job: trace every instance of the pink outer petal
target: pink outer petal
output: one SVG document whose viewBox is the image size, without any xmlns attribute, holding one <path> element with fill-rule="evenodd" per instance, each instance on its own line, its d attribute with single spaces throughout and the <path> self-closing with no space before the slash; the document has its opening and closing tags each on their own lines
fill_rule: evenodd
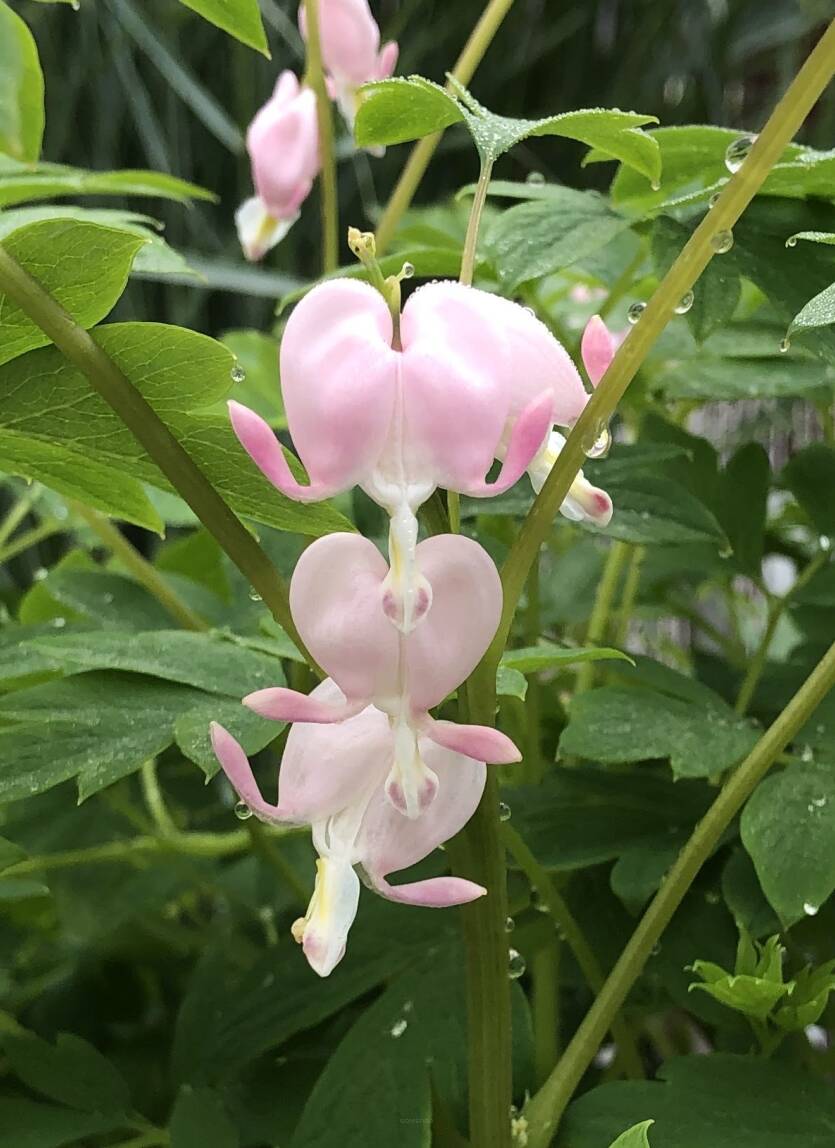
<svg viewBox="0 0 835 1148">
<path fill-rule="evenodd" d="M 424 734 L 437 744 L 455 752 L 492 764 L 508 764 L 520 761 L 522 756 L 512 740 L 498 730 L 489 727 L 473 725 L 464 725 L 447 721 L 430 720 L 421 727 Z"/>
<path fill-rule="evenodd" d="M 345 702 L 341 704 L 321 701 L 316 697 L 281 687 L 275 687 L 254 692 L 242 699 L 242 704 L 261 716 L 276 721 L 291 723 L 297 722 L 319 724 L 332 724 L 344 721 L 362 711 L 368 704 L 367 700 L 363 699 L 350 703 Z"/>
<path fill-rule="evenodd" d="M 614 358 L 616 347 L 615 339 L 609 331 L 605 323 L 599 315 L 594 315 L 589 320 L 584 331 L 581 344 L 581 352 L 586 371 L 592 386 L 597 386 Z"/>
<path fill-rule="evenodd" d="M 399 47 L 397 43 L 393 41 L 388 41 L 381 49 L 377 59 L 377 63 L 374 76 L 368 79 L 373 79 L 382 80 L 390 77 L 394 73 L 399 55 Z"/>
<path fill-rule="evenodd" d="M 304 502 L 320 501 L 339 491 L 339 487 L 315 482 L 308 485 L 301 485 L 291 471 L 282 448 L 270 426 L 255 412 L 240 403 L 229 401 L 228 406 L 232 426 L 237 438 L 255 464 L 272 484 L 287 497 Z"/>
<path fill-rule="evenodd" d="M 281 383 L 288 423 L 296 449 L 313 482 L 330 489 L 346 489 L 363 481 L 374 468 L 389 434 L 396 394 L 398 354 L 391 347 L 393 328 L 391 315 L 380 293 L 366 283 L 338 278 L 315 287 L 299 303 L 287 323 L 280 350 Z"/>
<path fill-rule="evenodd" d="M 490 497 L 509 489 L 523 474 L 543 445 L 553 424 L 553 398 L 550 391 L 546 391 L 525 408 L 514 422 L 508 447 L 501 470 L 493 483 L 481 482 L 469 487 L 465 492 L 474 497 Z"/>
<path fill-rule="evenodd" d="M 319 22 L 322 54 L 325 71 L 351 82 L 357 86 L 375 77 L 375 69 L 380 38 L 379 28 L 373 17 L 367 0 L 319 0 Z M 302 35 L 307 38 L 306 17 L 303 3 L 299 10 L 299 24 Z"/>
<path fill-rule="evenodd" d="M 406 644 L 407 688 L 414 711 L 426 710 L 438 704 L 470 674 L 483 655 L 495 633 L 501 616 L 502 592 L 499 576 L 492 559 L 478 543 L 459 535 L 440 535 L 421 542 L 417 548 L 417 565 L 433 590 L 433 602 L 428 614 L 408 637 Z"/>
<path fill-rule="evenodd" d="M 487 894 L 487 889 L 466 879 L 454 877 L 442 877 L 396 886 L 390 885 L 383 877 L 368 875 L 376 892 L 389 900 L 416 906 L 432 908 L 442 908 L 469 903 Z"/>
<path fill-rule="evenodd" d="M 383 785 L 393 757 L 394 746 L 388 718 L 370 705 L 360 713 L 336 725 L 294 724 L 289 733 L 279 773 L 279 806 L 295 821 L 320 822 L 341 812 L 361 798 L 372 787 L 384 803 Z M 311 696 L 325 704 L 337 707 L 345 698 L 332 680 L 328 679 L 315 688 Z"/>
<path fill-rule="evenodd" d="M 272 215 L 279 219 L 293 218 L 309 193 L 320 166 L 315 96 L 311 89 L 299 87 L 296 76 L 286 71 L 279 79 L 274 95 L 255 116 L 247 132 L 247 147 L 252 165 L 253 181 L 258 193 Z"/>
<path fill-rule="evenodd" d="M 265 802 L 261 794 L 246 755 L 242 748 L 232 735 L 218 723 L 212 722 L 210 726 L 210 734 L 213 750 L 228 779 L 240 798 L 259 819 L 268 822 L 278 822 L 288 819 L 288 815 L 277 806 Z"/>
<path fill-rule="evenodd" d="M 457 833 L 467 822 L 475 811 L 484 789 L 487 769 L 483 763 L 445 749 L 421 737 L 420 748 L 422 758 L 437 776 L 439 787 L 437 796 L 430 810 L 415 820 L 404 818 L 388 801 L 380 788 L 372 795 L 357 839 L 356 858 L 373 882 L 415 864 Z"/>
<path fill-rule="evenodd" d="M 335 681 L 349 700 L 395 698 L 398 691 L 399 635 L 383 611 L 382 584 L 389 570 L 385 560 L 370 540 L 354 534 L 336 533 L 317 540 L 306 549 L 297 563 L 290 585 L 290 609 L 302 638 L 315 659 Z"/>
</svg>

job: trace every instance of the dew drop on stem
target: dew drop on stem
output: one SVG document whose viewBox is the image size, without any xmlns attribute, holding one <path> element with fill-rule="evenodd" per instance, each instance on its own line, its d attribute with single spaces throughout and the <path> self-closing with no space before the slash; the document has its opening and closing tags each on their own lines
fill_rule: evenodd
<svg viewBox="0 0 835 1148">
<path fill-rule="evenodd" d="M 747 134 L 737 138 L 728 145 L 724 158 L 725 166 L 732 175 L 739 171 L 749 154 L 756 137 L 752 135 Z"/>
<path fill-rule="evenodd" d="M 646 309 L 646 303 L 642 301 L 638 301 L 631 304 L 627 312 L 627 319 L 630 324 L 633 325 L 637 324 Z"/>
<path fill-rule="evenodd" d="M 508 953 L 508 975 L 511 980 L 517 980 L 526 972 L 526 963 L 524 957 L 516 950 L 511 948 Z"/>
<path fill-rule="evenodd" d="M 733 233 L 728 229 L 724 229 L 717 232 L 711 239 L 711 247 L 716 254 L 724 254 L 730 251 L 733 246 L 734 240 Z"/>
<path fill-rule="evenodd" d="M 678 304 L 674 309 L 675 313 L 679 315 L 683 315 L 690 311 L 694 303 L 695 296 L 693 291 L 691 290 L 684 294 Z"/>
</svg>

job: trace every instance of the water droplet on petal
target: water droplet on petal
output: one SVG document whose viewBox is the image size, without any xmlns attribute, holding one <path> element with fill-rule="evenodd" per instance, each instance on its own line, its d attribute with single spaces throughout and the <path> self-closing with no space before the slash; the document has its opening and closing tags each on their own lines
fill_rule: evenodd
<svg viewBox="0 0 835 1148">
<path fill-rule="evenodd" d="M 746 159 L 756 138 L 754 135 L 746 134 L 731 142 L 726 149 L 724 160 L 726 168 L 731 174 L 735 174 L 742 166 Z"/>
<path fill-rule="evenodd" d="M 646 309 L 646 303 L 642 301 L 638 301 L 631 304 L 627 312 L 627 319 L 630 324 L 633 325 L 637 324 Z"/>
<path fill-rule="evenodd" d="M 413 263 L 408 261 L 403 264 L 400 274 L 401 278 L 406 279 L 411 279 L 415 274 L 415 268 Z"/>
<path fill-rule="evenodd" d="M 399 1018 L 393 1025 L 390 1031 L 392 1038 L 396 1039 L 402 1036 L 407 1029 L 408 1023 L 405 1018 Z"/>
<path fill-rule="evenodd" d="M 787 353 L 790 348 L 790 340 L 787 338 L 785 338 L 780 341 L 779 348 L 780 353 Z"/>
<path fill-rule="evenodd" d="M 234 813 L 237 819 L 241 821 L 245 821 L 252 817 L 252 811 L 246 803 L 242 801 L 240 801 L 235 804 Z"/>
<path fill-rule="evenodd" d="M 236 362 L 232 368 L 230 374 L 231 379 L 234 384 L 239 384 L 245 381 L 246 377 L 246 373 L 242 367 Z"/>
<path fill-rule="evenodd" d="M 675 313 L 681 315 L 685 314 L 690 311 L 694 303 L 694 292 L 691 290 L 685 293 L 678 304 L 674 309 Z"/>
<path fill-rule="evenodd" d="M 514 918 L 510 916 L 506 918 L 505 927 L 505 933 L 511 933 L 515 928 L 515 923 Z"/>
<path fill-rule="evenodd" d="M 544 185 L 546 181 L 543 173 L 538 171 L 531 171 L 526 178 L 526 183 L 535 186 L 540 186 Z"/>
<path fill-rule="evenodd" d="M 711 239 L 711 246 L 716 254 L 724 254 L 730 251 L 733 246 L 734 238 L 732 233 L 728 228 L 717 232 Z"/>
<path fill-rule="evenodd" d="M 516 950 L 511 948 L 508 953 L 508 975 L 511 980 L 517 980 L 526 972 L 526 963 L 524 957 Z"/>
<path fill-rule="evenodd" d="M 500 802 L 498 808 L 499 822 L 506 822 L 510 820 L 512 813 L 510 806 L 503 802 Z"/>
<path fill-rule="evenodd" d="M 792 248 L 796 247 L 798 241 L 796 236 L 790 236 L 786 241 L 785 246 L 788 248 Z"/>
<path fill-rule="evenodd" d="M 809 902 L 805 902 L 803 906 L 803 910 L 806 915 L 810 917 L 816 916 L 819 911 L 819 907 Z"/>
</svg>

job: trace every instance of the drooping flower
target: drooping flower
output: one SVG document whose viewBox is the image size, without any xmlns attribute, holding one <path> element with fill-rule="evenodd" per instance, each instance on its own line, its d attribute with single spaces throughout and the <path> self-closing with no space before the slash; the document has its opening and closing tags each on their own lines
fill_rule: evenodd
<svg viewBox="0 0 835 1148">
<path fill-rule="evenodd" d="M 319 0 L 318 11 L 322 59 L 331 98 L 336 101 L 349 127 L 353 127 L 357 106 L 357 91 L 364 83 L 391 77 L 398 59 L 398 44 L 390 41 L 380 48 L 380 30 L 372 14 L 367 0 Z M 305 40 L 307 35 L 305 6 L 303 2 L 299 9 L 299 25 Z"/>
<path fill-rule="evenodd" d="M 315 95 L 312 90 L 302 85 L 292 71 L 283 71 L 279 77 L 273 95 L 255 116 L 247 132 L 247 143 L 256 195 L 243 203 L 236 214 L 236 224 L 241 245 L 247 258 L 256 262 L 283 238 L 298 217 L 301 205 L 309 194 L 320 167 L 319 143 Z"/>
<path fill-rule="evenodd" d="M 298 305 L 287 324 L 281 347 L 281 382 L 290 433 L 310 478 L 309 486 L 297 482 L 268 423 L 240 404 L 230 403 L 232 423 L 239 440 L 266 477 L 287 496 L 302 501 L 317 501 L 359 484 L 391 517 L 390 554 L 393 568 L 403 571 L 403 593 L 407 593 L 416 579 L 413 558 L 417 535 L 416 510 L 439 487 L 480 498 L 503 492 L 529 468 L 534 482 L 553 462 L 552 425 L 571 426 L 589 399 L 572 360 L 546 327 L 528 309 L 480 290 L 451 282 L 432 283 L 419 289 L 409 298 L 397 325 L 382 295 L 366 283 L 341 278 L 317 286 Z M 611 499 L 579 476 L 570 494 L 585 516 L 604 525 L 611 516 Z M 495 457 L 504 462 L 494 482 L 485 479 Z"/>
<path fill-rule="evenodd" d="M 383 785 L 395 750 L 395 735 L 387 715 L 370 705 L 338 726 L 295 724 L 289 734 L 279 774 L 277 805 L 264 801 L 242 748 L 222 726 L 212 723 L 212 742 L 217 758 L 238 795 L 255 815 L 267 823 L 310 823 L 319 858 L 314 892 L 305 917 L 294 923 L 293 934 L 316 973 L 327 977 L 344 955 L 348 932 L 356 914 L 360 890 L 356 866 L 368 887 L 389 900 L 428 907 L 444 907 L 469 902 L 487 893 L 483 887 L 457 877 L 440 877 L 393 887 L 387 877 L 418 862 L 465 826 L 478 804 L 485 785 L 485 764 L 421 738 L 419 750 L 437 779 L 438 797 L 431 815 L 412 822 L 403 818 L 384 797 Z M 311 695 L 319 706 L 340 709 L 346 700 L 334 682 L 326 679 Z"/>
<path fill-rule="evenodd" d="M 280 721 L 310 723 L 343 723 L 372 704 L 388 716 L 393 740 L 385 792 L 393 807 L 410 818 L 419 817 L 436 799 L 439 781 L 420 748 L 428 741 L 475 759 L 493 763 L 508 763 L 521 757 L 511 740 L 495 729 L 436 720 L 428 714 L 472 672 L 492 639 L 501 617 L 502 588 L 494 563 L 478 543 L 458 535 L 440 535 L 424 541 L 417 548 L 420 569 L 433 595 L 415 605 L 426 617 L 420 626 L 406 636 L 390 624 L 385 612 L 392 610 L 390 573 L 384 559 L 372 542 L 358 535 L 336 533 L 317 540 L 301 555 L 290 584 L 290 606 L 295 624 L 312 655 L 339 688 L 339 705 L 315 692 L 309 696 L 283 687 L 264 689 L 246 697 L 243 703 L 263 716 Z"/>
</svg>

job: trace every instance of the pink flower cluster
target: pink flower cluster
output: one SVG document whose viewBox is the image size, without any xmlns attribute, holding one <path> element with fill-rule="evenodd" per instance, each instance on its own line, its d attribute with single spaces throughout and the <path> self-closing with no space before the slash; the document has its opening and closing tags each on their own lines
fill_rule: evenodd
<svg viewBox="0 0 835 1148">
<path fill-rule="evenodd" d="M 238 234 L 246 259 L 258 261 L 285 236 L 296 219 L 320 169 L 319 137 L 315 93 L 288 70 L 280 75 L 271 99 L 255 115 L 246 136 L 256 194 L 243 203 L 235 215 Z M 352 128 L 356 110 L 358 89 L 365 83 L 391 76 L 397 63 L 398 45 L 392 41 L 380 48 L 380 32 L 366 0 L 319 0 L 319 18 L 322 59 L 329 96 L 337 102 L 347 123 Z M 304 4 L 298 11 L 301 33 L 307 38 Z"/>
<path fill-rule="evenodd" d="M 590 397 L 569 356 L 543 323 L 525 308 L 481 290 L 449 282 L 432 283 L 413 292 L 400 315 L 373 286 L 343 278 L 318 285 L 301 301 L 288 321 L 281 346 L 281 383 L 290 434 L 309 475 L 309 484 L 298 483 L 270 426 L 245 406 L 229 403 L 234 432 L 257 466 L 284 495 L 303 501 L 318 500 L 359 485 L 390 514 L 389 564 L 371 541 L 354 534 L 334 534 L 314 542 L 302 555 L 290 583 L 290 609 L 301 638 L 328 678 L 308 696 L 280 686 L 245 697 L 244 704 L 264 717 L 292 724 L 280 773 L 277 805 L 264 802 L 242 748 L 218 725 L 211 729 L 216 755 L 237 793 L 256 816 L 268 822 L 310 823 L 319 858 L 315 890 L 306 915 L 292 929 L 314 970 L 326 977 L 342 957 L 358 903 L 359 879 L 388 899 L 435 907 L 465 903 L 487 890 L 452 876 L 392 887 L 387 876 L 422 859 L 462 828 L 478 805 L 485 783 L 485 765 L 519 760 L 514 743 L 495 729 L 438 720 L 429 714 L 468 677 L 485 652 L 500 622 L 503 589 L 494 563 L 478 543 L 460 535 L 439 535 L 418 543 L 418 509 L 438 487 L 481 498 L 505 491 L 526 472 L 539 490 L 565 441 L 556 427 L 570 427 Z M 564 514 L 606 525 L 612 513 L 611 499 L 579 474 L 562 508 Z M 596 386 L 614 356 L 614 342 L 597 316 L 584 331 L 582 353 L 589 381 Z M 502 464 L 493 482 L 486 477 L 496 458 Z"/>
</svg>

